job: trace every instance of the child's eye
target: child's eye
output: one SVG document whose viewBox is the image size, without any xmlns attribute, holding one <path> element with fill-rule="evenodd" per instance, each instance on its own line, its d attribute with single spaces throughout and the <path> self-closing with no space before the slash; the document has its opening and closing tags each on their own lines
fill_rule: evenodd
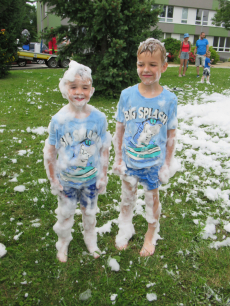
<svg viewBox="0 0 230 306">
<path fill-rule="evenodd" d="M 86 90 L 89 88 L 87 87 L 82 88 L 85 90 Z"/>
</svg>

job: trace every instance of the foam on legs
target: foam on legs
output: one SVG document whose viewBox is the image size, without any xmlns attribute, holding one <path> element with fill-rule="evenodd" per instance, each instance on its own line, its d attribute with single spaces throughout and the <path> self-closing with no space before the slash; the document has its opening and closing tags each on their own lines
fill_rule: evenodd
<svg viewBox="0 0 230 306">
<path fill-rule="evenodd" d="M 95 198 L 91 200 L 92 199 L 88 198 L 89 203 L 87 204 L 87 208 L 81 205 L 82 216 L 84 232 L 83 231 L 84 241 L 85 243 L 89 252 L 95 257 L 93 258 L 97 258 L 99 257 L 101 252 L 97 245 L 97 234 L 95 226 L 96 226 L 96 220 L 97 200 L 97 195 Z"/>
<path fill-rule="evenodd" d="M 61 262 L 66 262 L 67 260 L 68 248 L 69 244 L 72 239 L 72 237 L 71 230 L 74 223 L 74 215 L 76 207 L 76 201 L 71 200 L 63 196 L 59 196 L 58 199 L 58 208 L 54 211 L 57 215 L 57 221 L 53 228 L 55 232 L 58 236 L 58 240 L 56 244 L 57 252 L 58 250 L 57 257 Z"/>
<path fill-rule="evenodd" d="M 134 227 L 132 223 L 133 214 L 133 210 L 135 206 L 137 195 L 136 197 L 137 189 L 137 179 L 133 177 L 123 175 L 122 180 L 122 199 L 120 208 L 120 212 L 118 220 L 119 231 L 116 237 L 116 239 L 115 243 L 117 248 L 121 250 L 127 248 L 128 242 L 135 233 Z"/>
</svg>

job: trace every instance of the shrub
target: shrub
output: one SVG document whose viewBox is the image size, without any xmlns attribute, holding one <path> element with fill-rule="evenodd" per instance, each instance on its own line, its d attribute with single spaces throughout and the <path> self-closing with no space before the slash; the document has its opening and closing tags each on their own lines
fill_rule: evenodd
<svg viewBox="0 0 230 306">
<path fill-rule="evenodd" d="M 0 78 L 2 78 L 6 76 L 8 74 L 11 62 L 15 61 L 17 50 L 16 43 L 11 40 L 15 38 L 4 29 L 1 29 L 0 32 Z"/>
<path fill-rule="evenodd" d="M 166 50 L 166 51 L 170 53 L 170 56 L 168 56 L 168 60 L 171 61 L 173 61 L 178 55 L 180 49 L 181 43 L 181 41 L 173 38 L 168 38 L 163 40 Z"/>
<path fill-rule="evenodd" d="M 214 62 L 213 60 L 212 64 L 216 64 L 220 59 L 220 58 L 216 50 L 215 51 L 211 45 L 209 48 L 209 50 L 211 53 L 210 59 L 214 59 Z"/>
<path fill-rule="evenodd" d="M 196 56 L 195 58 L 194 52 L 190 51 L 189 56 L 189 63 L 191 64 L 195 64 L 195 62 Z"/>
</svg>

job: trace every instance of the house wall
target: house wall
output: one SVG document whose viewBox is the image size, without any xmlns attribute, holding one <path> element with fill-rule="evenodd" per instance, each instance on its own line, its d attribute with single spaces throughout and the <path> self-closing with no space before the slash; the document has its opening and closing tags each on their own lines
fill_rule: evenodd
<svg viewBox="0 0 230 306">
<path fill-rule="evenodd" d="M 212 23 L 212 19 L 216 13 L 215 11 L 218 7 L 218 0 L 181 0 L 156 0 L 156 4 L 165 5 L 169 5 L 174 7 L 173 16 L 173 22 L 158 22 L 158 26 L 162 31 L 163 33 L 167 33 L 171 34 L 171 37 L 179 40 L 181 35 L 185 33 L 189 33 L 191 43 L 195 43 L 194 40 L 194 36 L 199 36 L 201 32 L 205 32 L 207 39 L 209 43 L 209 46 L 213 46 L 214 37 L 223 37 L 225 38 L 230 37 L 230 31 L 228 31 L 223 27 L 217 27 Z M 210 11 L 209 12 L 207 25 L 196 25 L 196 16 L 197 8 Z M 182 16 L 182 12 L 183 8 L 188 8 L 188 15 L 187 24 L 181 23 Z M 221 58 L 230 58 L 230 52 L 222 51 L 217 51 Z M 165 39 L 166 34 L 162 35 Z"/>
</svg>

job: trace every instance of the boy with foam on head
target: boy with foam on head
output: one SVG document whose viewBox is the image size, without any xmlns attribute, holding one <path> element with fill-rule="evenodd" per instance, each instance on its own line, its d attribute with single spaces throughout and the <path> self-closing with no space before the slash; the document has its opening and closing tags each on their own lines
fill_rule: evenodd
<svg viewBox="0 0 230 306">
<path fill-rule="evenodd" d="M 210 60 L 211 53 L 212 52 L 208 51 L 206 53 L 205 63 L 203 73 L 203 75 L 201 79 L 201 83 L 204 83 L 204 79 L 206 76 L 206 83 L 209 84 L 210 84 L 210 68 L 212 67 L 211 63 L 215 60 L 214 59 Z"/>
<path fill-rule="evenodd" d="M 145 191 L 146 219 L 148 223 L 148 229 L 145 237 L 144 244 L 140 252 L 140 256 L 148 256 L 154 253 L 159 230 L 159 219 L 161 211 L 158 188 L 163 183 L 167 183 L 169 178 L 175 173 L 174 152 L 176 140 L 177 114 L 177 100 L 176 96 L 168 91 L 159 84 L 161 74 L 167 70 L 166 51 L 162 43 L 158 40 L 150 38 L 140 44 L 137 53 L 137 72 L 141 81 L 140 83 L 122 91 L 118 106 L 116 117 L 117 121 L 116 128 L 116 132 L 113 140 L 115 149 L 115 162 L 113 166 L 114 173 L 120 175 L 122 180 L 122 197 L 119 219 L 119 231 L 116 237 L 116 247 L 119 249 L 126 249 L 129 240 L 135 232 L 132 222 L 134 205 L 136 201 L 137 187 L 138 182 L 143 185 Z"/>
<path fill-rule="evenodd" d="M 57 256 L 61 262 L 66 262 L 67 258 L 68 246 L 72 238 L 71 232 L 74 221 L 74 215 L 78 201 L 80 204 L 84 230 L 83 234 L 85 243 L 89 251 L 96 258 L 100 256 L 100 251 L 97 245 L 96 220 L 97 202 L 98 194 L 105 193 L 107 182 L 107 173 L 109 153 L 109 148 L 111 141 L 111 135 L 106 131 L 107 127 L 107 123 L 105 115 L 92 106 L 87 104 L 94 92 L 92 85 L 91 69 L 74 61 L 71 61 L 68 69 L 58 85 L 63 96 L 69 103 L 62 108 L 57 114 L 53 116 L 49 128 L 49 136 L 45 143 L 44 152 L 44 162 L 48 178 L 50 179 L 52 193 L 58 195 L 58 207 L 55 211 L 57 215 L 57 221 L 53 228 L 58 236 L 56 247 L 58 251 Z"/>
</svg>

